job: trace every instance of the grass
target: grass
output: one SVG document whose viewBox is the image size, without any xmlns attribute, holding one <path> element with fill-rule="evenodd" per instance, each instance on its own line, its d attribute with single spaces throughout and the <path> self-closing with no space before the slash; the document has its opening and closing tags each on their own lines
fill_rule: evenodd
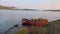
<svg viewBox="0 0 60 34">
<path fill-rule="evenodd" d="M 17 33 L 18 34 L 27 34 L 27 32 L 28 32 L 26 28 L 24 28 L 20 29 Z"/>
</svg>

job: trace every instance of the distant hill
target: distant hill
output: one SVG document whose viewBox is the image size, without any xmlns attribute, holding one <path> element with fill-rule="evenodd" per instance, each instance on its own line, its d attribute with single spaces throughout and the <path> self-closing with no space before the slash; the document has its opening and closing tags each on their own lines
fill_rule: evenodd
<svg viewBox="0 0 60 34">
<path fill-rule="evenodd" d="M 4 9 L 11 10 L 16 10 L 27 11 L 39 11 L 41 10 L 33 9 L 19 9 L 15 7 L 4 6 L 0 5 L 0 9 Z"/>
<path fill-rule="evenodd" d="M 43 10 L 46 11 L 60 11 L 60 10 L 56 9 L 58 10 Z"/>
<path fill-rule="evenodd" d="M 0 5 L 0 9 L 5 9 L 12 10 L 16 8 L 14 7 L 4 6 Z"/>
<path fill-rule="evenodd" d="M 28 11 L 39 11 L 41 10 L 35 9 L 15 9 L 17 10 Z"/>
</svg>

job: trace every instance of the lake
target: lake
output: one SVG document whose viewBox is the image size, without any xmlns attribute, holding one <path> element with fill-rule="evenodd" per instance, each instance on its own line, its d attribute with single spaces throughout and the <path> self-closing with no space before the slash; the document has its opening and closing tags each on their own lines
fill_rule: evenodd
<svg viewBox="0 0 60 34">
<path fill-rule="evenodd" d="M 54 11 L 56 12 L 50 11 L 25 11 L 21 10 L 23 11 L 17 10 L 0 10 L 0 32 L 4 32 L 12 26 L 16 24 L 20 24 L 21 26 L 21 18 L 28 18 L 29 19 L 35 17 L 40 17 L 45 18 L 49 20 L 49 22 L 60 19 L 60 12 Z"/>
</svg>

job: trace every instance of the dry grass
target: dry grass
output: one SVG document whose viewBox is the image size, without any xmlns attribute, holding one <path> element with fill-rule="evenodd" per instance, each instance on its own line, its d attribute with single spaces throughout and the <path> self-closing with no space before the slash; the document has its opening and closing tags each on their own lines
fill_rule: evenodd
<svg viewBox="0 0 60 34">
<path fill-rule="evenodd" d="M 53 33 L 54 34 L 55 32 L 53 27 L 49 26 L 50 27 L 46 26 L 48 27 L 30 27 L 27 29 L 28 28 L 23 28 L 18 31 L 17 34 L 52 34 Z"/>
<path fill-rule="evenodd" d="M 28 31 L 27 28 L 23 28 L 25 27 L 21 28 L 21 29 L 17 31 L 17 34 L 27 34 Z"/>
</svg>

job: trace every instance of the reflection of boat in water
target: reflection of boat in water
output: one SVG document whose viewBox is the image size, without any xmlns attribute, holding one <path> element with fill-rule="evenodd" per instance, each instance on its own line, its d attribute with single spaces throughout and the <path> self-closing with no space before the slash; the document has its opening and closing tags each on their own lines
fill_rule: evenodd
<svg viewBox="0 0 60 34">
<path fill-rule="evenodd" d="M 28 25 L 39 26 L 43 26 L 47 24 L 48 24 L 48 20 L 47 19 L 39 18 L 34 18 L 27 20 L 29 19 L 23 18 L 22 19 L 22 25 L 26 25 L 24 26 Z"/>
</svg>

